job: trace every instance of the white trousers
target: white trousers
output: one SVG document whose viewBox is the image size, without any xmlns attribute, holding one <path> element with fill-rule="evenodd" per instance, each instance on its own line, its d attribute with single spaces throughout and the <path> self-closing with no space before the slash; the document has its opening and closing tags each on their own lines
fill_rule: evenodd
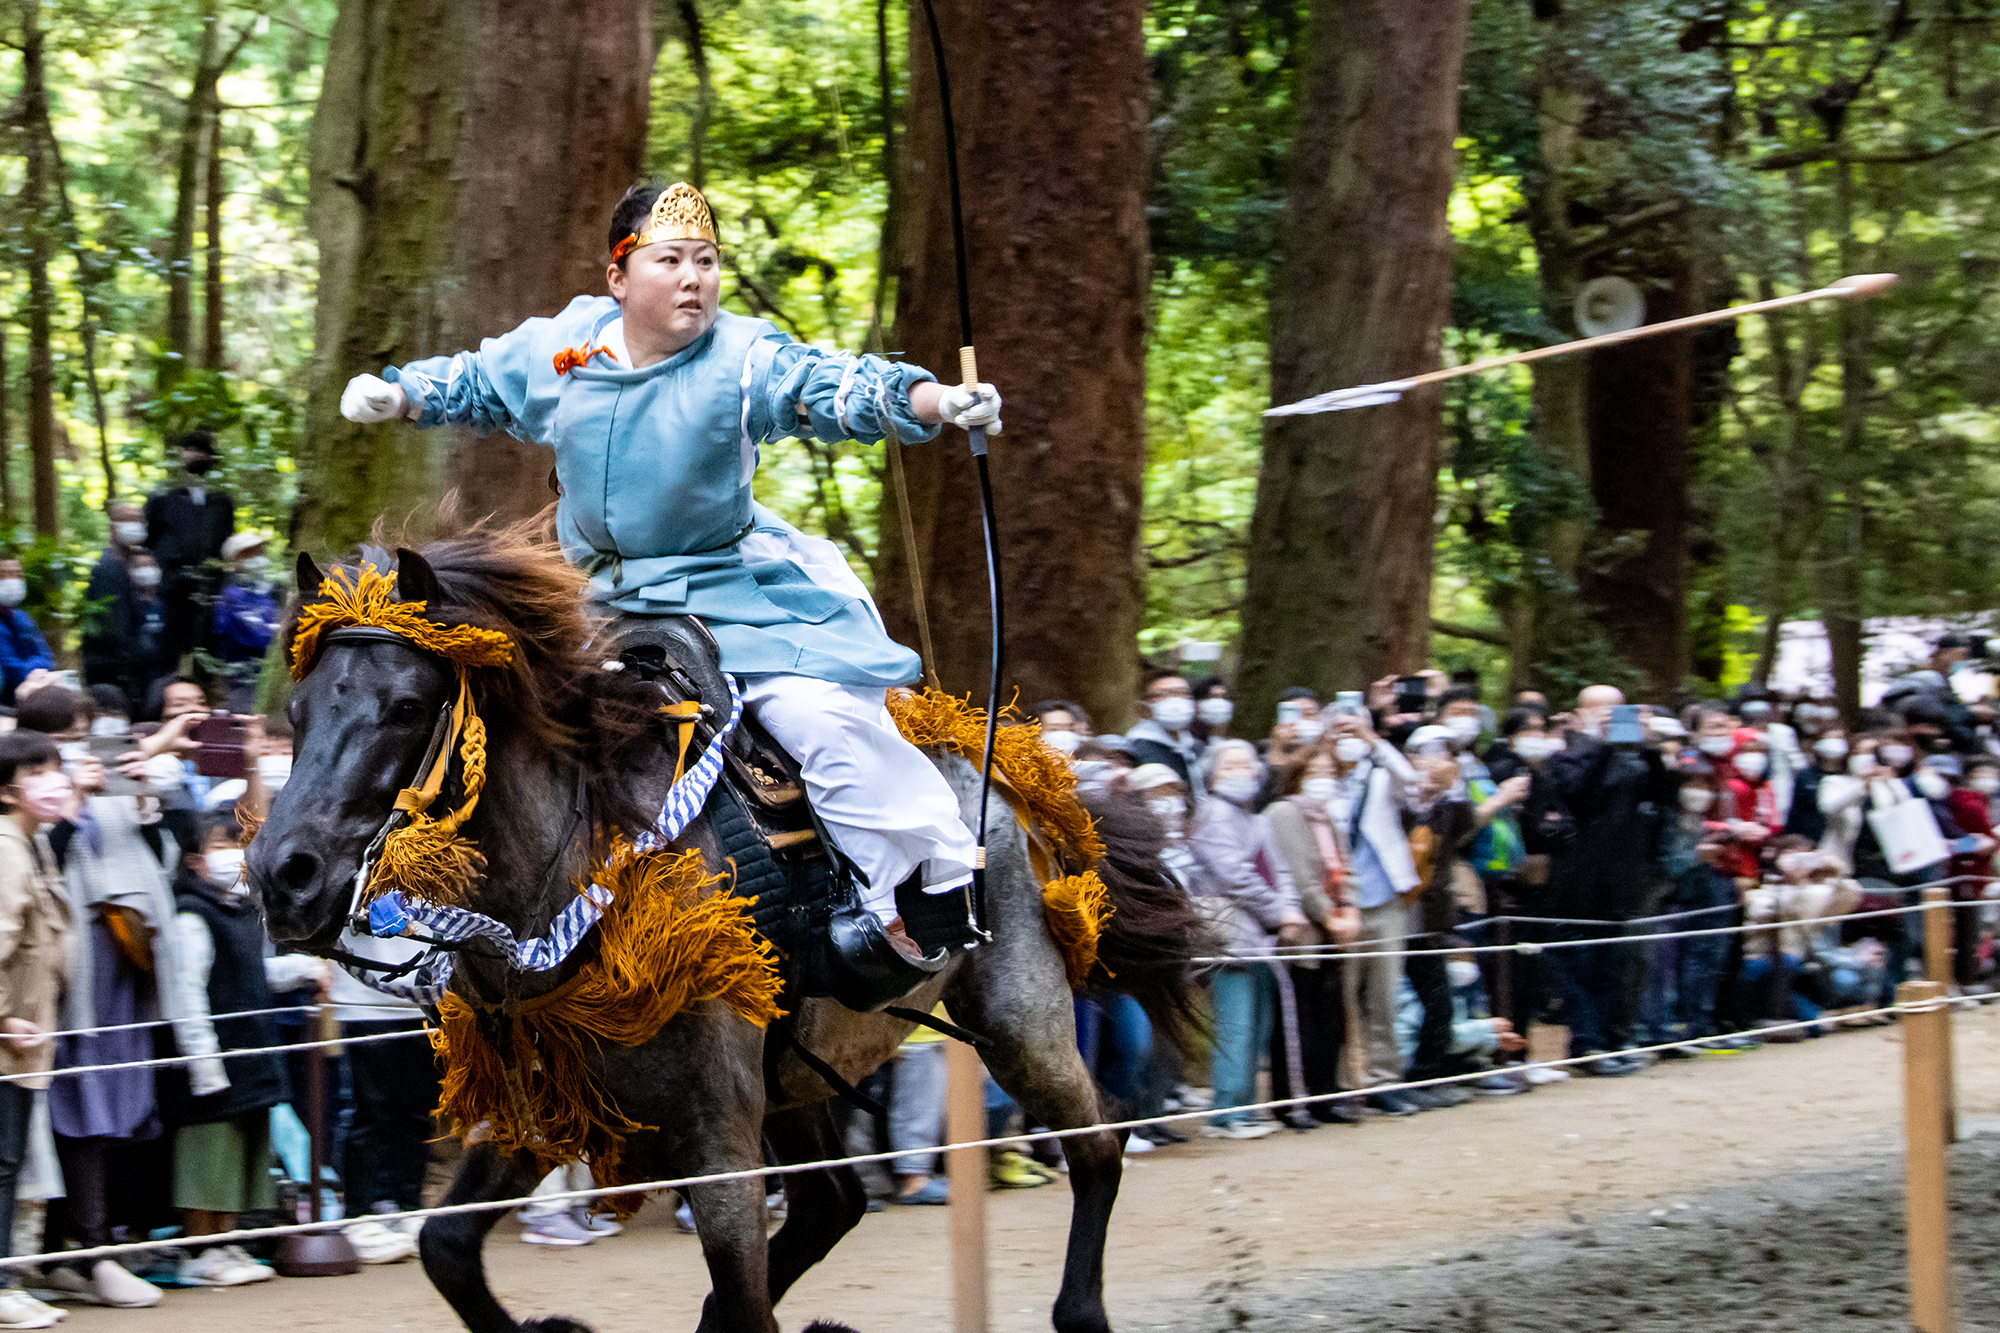
<svg viewBox="0 0 2000 1333">
<path fill-rule="evenodd" d="M 867 877 L 862 900 L 886 924 L 896 916 L 894 889 L 921 866 L 925 891 L 941 892 L 964 885 L 974 865 L 975 838 L 964 822 L 956 794 L 928 758 L 901 735 L 884 705 L 884 690 L 852 687 L 798 675 L 775 674 L 745 677 L 743 700 L 775 741 L 798 761 L 810 800 L 839 850 Z"/>
</svg>

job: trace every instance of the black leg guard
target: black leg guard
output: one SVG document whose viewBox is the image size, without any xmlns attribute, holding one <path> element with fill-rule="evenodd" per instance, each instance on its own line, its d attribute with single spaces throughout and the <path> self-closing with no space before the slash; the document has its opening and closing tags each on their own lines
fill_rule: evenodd
<svg viewBox="0 0 2000 1333">
<path fill-rule="evenodd" d="M 964 889 L 936 895 L 923 892 L 920 869 L 896 889 L 896 902 L 910 940 L 924 953 L 920 961 L 898 949 L 875 913 L 858 903 L 851 894 L 833 908 L 825 934 L 810 947 L 800 979 L 804 995 L 829 997 L 858 1012 L 872 1012 L 898 1000 L 943 968 L 953 956 L 979 939 L 971 924 L 970 895 Z"/>
</svg>

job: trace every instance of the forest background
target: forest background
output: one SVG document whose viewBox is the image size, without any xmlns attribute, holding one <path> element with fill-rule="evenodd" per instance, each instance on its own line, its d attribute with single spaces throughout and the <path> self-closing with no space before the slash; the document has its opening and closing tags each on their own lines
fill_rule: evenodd
<svg viewBox="0 0 2000 1333">
<path fill-rule="evenodd" d="M 1231 0 L 946 0 L 939 4 L 960 131 L 981 369 L 1009 402 L 994 457 L 1009 596 L 1010 684 L 1127 722 L 1142 657 L 1169 661 L 1183 640 L 1220 641 L 1254 726 L 1286 684 L 1337 690 L 1428 663 L 1480 667 L 1488 687 L 1618 681 L 1654 698 L 1763 678 L 1785 619 L 1825 622 L 1842 703 L 1855 703 L 1864 618 L 1993 610 L 2000 485 L 2000 4 L 1987 0 Z M 639 176 L 694 179 L 714 200 L 726 247 L 725 305 L 830 347 L 900 352 L 943 371 L 958 344 L 934 74 L 920 9 L 882 0 L 143 0 L 8 0 L 0 77 L 12 91 L 0 177 L 6 248 L 0 323 L 0 531 L 30 564 L 31 612 L 73 647 L 108 501 L 173 484 L 163 441 L 195 425 L 217 430 L 242 522 L 324 555 L 459 488 L 473 511 L 530 514 L 548 500 L 548 455 L 515 443 L 340 422 L 333 403 L 347 375 L 468 345 L 601 286 L 609 206 Z M 1813 287 L 1868 270 L 1903 275 L 1886 298 L 1821 306 L 1472 379 L 1385 408 L 1268 423 L 1272 402 L 1574 336 L 1575 289 L 1604 274 L 1639 283 L 1650 321 Z M 765 447 L 759 498 L 839 546 L 912 642 L 911 575 L 881 448 L 784 439 Z M 987 619 L 970 470 L 953 438 L 908 450 L 910 507 L 946 684 L 981 689 Z"/>
</svg>

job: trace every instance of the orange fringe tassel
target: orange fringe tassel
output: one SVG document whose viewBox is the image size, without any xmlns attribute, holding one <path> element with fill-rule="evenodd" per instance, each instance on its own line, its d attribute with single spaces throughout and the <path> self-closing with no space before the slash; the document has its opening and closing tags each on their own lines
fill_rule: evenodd
<svg viewBox="0 0 2000 1333">
<path fill-rule="evenodd" d="M 1098 961 L 1099 942 L 1104 922 L 1112 913 L 1107 887 L 1094 869 L 1081 874 L 1053 879 L 1043 887 L 1044 924 L 1064 963 L 1066 977 L 1073 990 L 1083 989 Z"/>
<path fill-rule="evenodd" d="M 1044 925 L 1061 955 L 1072 989 L 1082 988 L 1096 964 L 1099 938 L 1112 909 L 1106 888 L 1093 868 L 1105 852 L 1091 817 L 1075 796 L 1075 774 L 1066 757 L 1042 742 L 1040 724 L 1020 722 L 1018 713 L 1004 709 L 995 737 L 995 767 L 1000 787 L 1023 823 L 1053 846 L 1060 869 L 1074 867 L 1078 873 L 1053 877 L 1044 884 Z M 934 688 L 920 691 L 891 690 L 886 705 L 904 737 L 919 748 L 947 748 L 977 765 L 983 757 L 986 711 Z"/>
<path fill-rule="evenodd" d="M 617 896 L 599 925 L 599 955 L 571 980 L 547 995 L 502 1008 L 496 1020 L 510 1026 L 511 1065 L 482 1037 L 473 1008 L 454 993 L 444 997 L 433 1042 L 446 1064 L 440 1107 L 461 1136 L 477 1126 L 504 1151 L 532 1151 L 544 1168 L 586 1159 L 600 1188 L 634 1180 L 622 1167 L 625 1137 L 644 1128 L 613 1104 L 593 1066 L 601 1045 L 637 1046 L 653 1038 L 677 1013 L 706 1000 L 719 1002 L 747 1021 L 763 1027 L 778 1018 L 779 981 L 773 949 L 755 932 L 747 913 L 750 900 L 707 891 L 724 877 L 706 874 L 699 852 L 641 854 L 621 841 L 592 879 Z M 622 1216 L 638 1209 L 639 1199 L 613 1198 L 606 1203 Z"/>
</svg>

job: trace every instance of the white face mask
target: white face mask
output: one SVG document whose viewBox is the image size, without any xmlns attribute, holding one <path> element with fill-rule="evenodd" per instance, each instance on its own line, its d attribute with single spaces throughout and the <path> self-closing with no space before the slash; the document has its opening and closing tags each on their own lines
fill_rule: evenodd
<svg viewBox="0 0 2000 1333">
<path fill-rule="evenodd" d="M 1178 797 L 1158 797 L 1147 800 L 1148 808 L 1164 823 L 1172 827 L 1186 814 L 1183 800 Z"/>
<path fill-rule="evenodd" d="M 1849 752 L 1849 743 L 1843 737 L 1826 737 L 1816 742 L 1814 748 L 1817 755 L 1830 760 L 1837 760 L 1846 757 Z"/>
<path fill-rule="evenodd" d="M 18 578 L 0 579 L 0 606 L 17 607 L 24 602 L 27 590 L 25 580 Z"/>
<path fill-rule="evenodd" d="M 1874 754 L 1862 754 L 1851 757 L 1848 764 L 1848 771 L 1855 776 L 1867 777 L 1876 771 L 1878 762 Z"/>
<path fill-rule="evenodd" d="M 1302 795 L 1313 801 L 1324 802 L 1332 798 L 1337 785 L 1334 779 L 1329 778 L 1307 778 L 1302 781 L 1300 790 Z"/>
<path fill-rule="evenodd" d="M 152 565 L 136 567 L 131 572 L 131 577 L 137 586 L 150 589 L 158 586 L 162 578 L 162 572 L 158 566 Z"/>
<path fill-rule="evenodd" d="M 1458 741 L 1468 744 L 1476 739 L 1480 733 L 1481 725 L 1477 717 L 1458 716 L 1443 720 L 1443 724 Z"/>
<path fill-rule="evenodd" d="M 245 854 L 241 848 L 217 848 L 206 853 L 206 878 L 213 884 L 225 888 L 235 886 L 240 878 Z"/>
<path fill-rule="evenodd" d="M 1325 724 L 1320 718 L 1301 718 L 1295 725 L 1295 731 L 1298 741 L 1305 744 L 1311 744 L 1318 741 L 1325 733 Z"/>
<path fill-rule="evenodd" d="M 1563 748 L 1563 743 L 1559 738 L 1542 735 L 1529 734 L 1517 736 L 1513 743 L 1514 752 L 1525 761 L 1533 762 L 1545 759 Z"/>
<path fill-rule="evenodd" d="M 1196 714 L 1201 721 L 1212 727 L 1224 727 L 1233 719 L 1233 701 L 1226 698 L 1209 698 L 1199 702 L 1196 709 Z"/>
<path fill-rule="evenodd" d="M 1241 805 L 1247 804 L 1257 796 L 1260 785 L 1255 777 L 1216 778 L 1210 785 L 1211 792 L 1219 798 Z"/>
<path fill-rule="evenodd" d="M 1082 738 L 1073 731 L 1057 731 L 1055 732 L 1044 732 L 1042 738 L 1045 744 L 1065 754 L 1073 754 L 1078 747 Z"/>
<path fill-rule="evenodd" d="M 1076 762 L 1073 766 L 1079 785 L 1092 784 L 1101 784 L 1109 779 L 1115 766 L 1111 760 L 1086 760 Z"/>
<path fill-rule="evenodd" d="M 1982 773 L 1969 780 L 1968 785 L 1974 790 L 1983 794 L 1992 795 L 2000 792 L 2000 775 L 1989 773 Z"/>
<path fill-rule="evenodd" d="M 1732 737 L 1725 735 L 1714 735 L 1698 738 L 1697 747 L 1704 753 L 1712 757 L 1725 757 L 1734 749 L 1735 743 Z"/>
<path fill-rule="evenodd" d="M 1693 814 L 1705 813 L 1714 803 L 1715 793 L 1707 788 L 1697 787 L 1685 787 L 1680 793 L 1680 803 L 1683 809 Z"/>
<path fill-rule="evenodd" d="M 134 521 L 121 521 L 113 524 L 113 535 L 118 542 L 129 547 L 138 547 L 143 545 L 147 536 L 147 526 L 144 522 Z"/>
<path fill-rule="evenodd" d="M 1882 761 L 1892 767 L 1899 768 L 1910 763 L 1914 757 L 1914 751 L 1912 747 L 1902 744 L 1888 744 L 1880 747 L 1879 754 Z"/>
<path fill-rule="evenodd" d="M 1914 785 L 1923 796 L 1932 800 L 1941 800 L 1950 794 L 1950 784 L 1944 777 L 1928 769 L 1917 770 L 1913 777 Z"/>
<path fill-rule="evenodd" d="M 1478 983 L 1480 979 L 1480 973 L 1477 963 L 1465 960 L 1454 959 L 1447 962 L 1447 969 L 1449 984 L 1454 989 L 1463 989 Z"/>
<path fill-rule="evenodd" d="M 254 581 L 262 579 L 269 567 L 269 556 L 259 555 L 247 558 L 242 563 L 242 569 L 245 576 Z"/>
<path fill-rule="evenodd" d="M 1181 697 L 1167 697 L 1150 704 L 1152 719 L 1169 732 L 1183 731 L 1195 717 L 1195 706 L 1192 699 Z"/>
<path fill-rule="evenodd" d="M 1371 751 L 1367 742 L 1357 737 L 1343 737 L 1336 741 L 1336 754 L 1341 762 L 1353 764 L 1368 756 Z"/>
<path fill-rule="evenodd" d="M 100 716 L 92 722 L 91 732 L 92 736 L 117 737 L 128 735 L 131 726 L 127 719 L 115 716 Z"/>
<path fill-rule="evenodd" d="M 1762 752 L 1748 752 L 1736 757 L 1734 764 L 1739 774 L 1753 783 L 1766 775 L 1769 765 L 1769 756 Z"/>
<path fill-rule="evenodd" d="M 259 756 L 256 762 L 259 776 L 265 786 L 274 791 L 284 786 L 292 769 L 292 756 L 288 754 L 267 754 Z"/>
</svg>

